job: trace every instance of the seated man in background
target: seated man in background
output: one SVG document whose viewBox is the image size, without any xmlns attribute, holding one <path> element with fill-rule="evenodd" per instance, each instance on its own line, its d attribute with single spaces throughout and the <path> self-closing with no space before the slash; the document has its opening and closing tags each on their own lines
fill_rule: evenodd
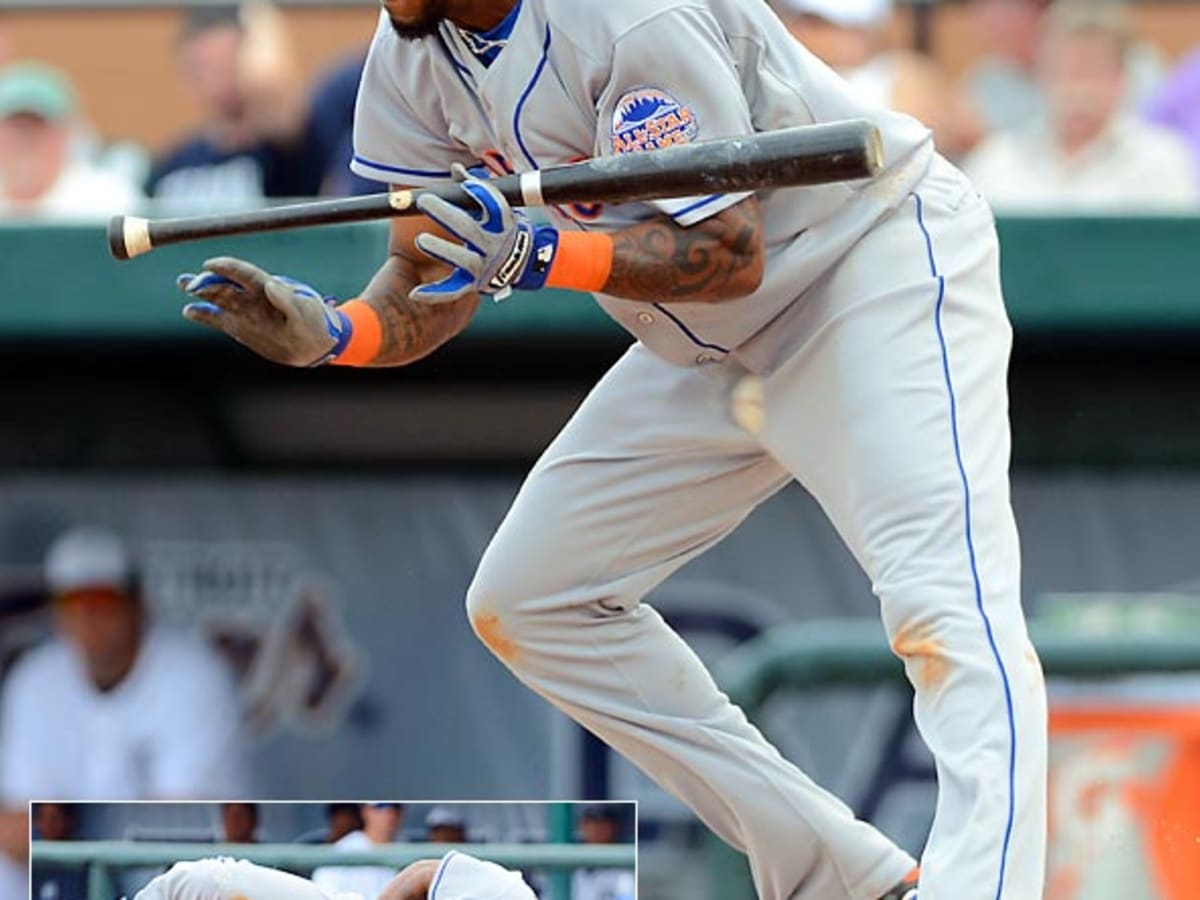
<svg viewBox="0 0 1200 900">
<path fill-rule="evenodd" d="M 259 823 L 259 809 L 257 803 L 241 802 L 228 802 L 221 805 L 221 841 L 225 843 L 242 844 L 258 843 L 257 831 Z"/>
<path fill-rule="evenodd" d="M 1048 107 L 1048 119 L 989 137 L 966 161 L 963 168 L 998 212 L 1069 211 L 1108 212 L 1187 210 L 1200 207 L 1200 193 L 1185 146 L 1174 134 L 1139 121 L 1121 112 L 1126 89 L 1125 56 L 1131 39 L 1122 9 L 1114 4 L 1060 3 L 1051 13 L 1040 57 L 1040 76 Z"/>
<path fill-rule="evenodd" d="M 887 31 L 894 13 L 893 0 L 773 0 L 773 6 L 790 31 L 804 45 L 845 78 L 863 101 L 909 114 L 920 120 L 933 131 L 936 145 L 945 154 L 956 157 L 973 145 L 978 136 L 972 113 L 934 61 L 918 53 L 888 47 Z"/>
<path fill-rule="evenodd" d="M 379 849 L 396 841 L 404 816 L 404 807 L 397 803 L 368 803 L 362 805 L 361 812 L 364 824 L 361 830 L 350 833 L 333 844 L 340 852 L 361 852 Z M 312 882 L 330 894 L 341 892 L 354 892 L 366 898 L 376 897 L 397 874 L 394 868 L 382 866 L 347 866 L 319 866 L 312 874 Z"/>
<path fill-rule="evenodd" d="M 87 870 L 73 865 L 39 863 L 31 874 L 31 900 L 81 900 L 87 896 Z M 33 806 L 32 813 L 33 837 L 38 840 L 49 841 L 67 841 L 77 839 L 78 824 L 78 814 L 74 805 L 61 803 L 38 803 Z"/>
<path fill-rule="evenodd" d="M 45 581 L 52 600 L 56 638 L 26 653 L 12 668 L 0 697 L 0 803 L 13 811 L 5 819 L 5 853 L 20 860 L 29 831 L 22 807 L 31 799 L 192 799 L 244 796 L 247 789 L 239 710 L 233 679 L 215 652 L 195 636 L 151 626 L 127 547 L 113 534 L 100 528 L 83 528 L 67 532 L 50 547 L 45 566 Z"/>
<path fill-rule="evenodd" d="M 155 878 L 136 894 L 134 900 L 288 900 L 535 900 L 535 894 L 518 873 L 457 851 L 451 851 L 440 859 L 419 860 L 406 867 L 387 882 L 379 892 L 368 894 L 329 890 L 296 875 L 243 860 L 211 859 L 177 863 L 167 872 Z"/>
<path fill-rule="evenodd" d="M 1024 126 L 1047 115 L 1046 102 L 1039 75 L 1039 58 L 1048 13 L 1054 0 L 969 0 L 975 30 L 987 49 L 966 71 L 960 82 L 962 92 L 973 111 L 977 123 L 985 134 Z M 1128 110 L 1139 108 L 1161 80 L 1164 66 L 1162 54 L 1155 46 L 1132 41 L 1126 51 L 1122 105 Z"/>
<path fill-rule="evenodd" d="M 73 151 L 72 141 L 78 127 L 79 115 L 74 91 L 65 76 L 53 68 L 34 62 L 21 62 L 0 69 L 0 215 L 15 217 L 101 218 L 130 209 L 140 201 L 140 192 L 130 181 Z"/>
<path fill-rule="evenodd" d="M 636 880 L 634 871 L 615 868 L 578 868 L 572 873 L 571 890 L 571 900 L 632 900 L 636 895 Z M 617 807 L 611 804 L 595 804 L 582 808 L 578 823 L 579 838 L 582 843 L 590 845 L 601 845 L 618 843 L 620 839 L 621 824 L 620 813 Z"/>
<path fill-rule="evenodd" d="M 285 34 L 277 13 L 268 9 L 256 13 L 247 21 L 232 7 L 197 7 L 188 12 L 175 47 L 183 79 L 204 111 L 205 123 L 153 165 L 146 190 L 152 197 L 176 204 L 202 208 L 247 206 L 269 199 L 317 195 L 324 172 L 304 140 L 306 110 Z"/>
</svg>

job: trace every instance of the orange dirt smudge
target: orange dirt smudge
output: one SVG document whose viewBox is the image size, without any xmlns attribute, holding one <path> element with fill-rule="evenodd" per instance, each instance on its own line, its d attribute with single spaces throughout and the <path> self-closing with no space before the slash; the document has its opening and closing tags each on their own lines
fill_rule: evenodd
<svg viewBox="0 0 1200 900">
<path fill-rule="evenodd" d="M 949 675 L 950 664 L 942 644 L 930 636 L 930 627 L 926 625 L 903 628 L 896 636 L 892 643 L 893 652 L 907 662 L 912 661 L 911 676 L 917 688 L 927 690 L 938 690 L 943 686 Z"/>
<path fill-rule="evenodd" d="M 519 649 L 513 639 L 507 635 L 498 615 L 494 613 L 482 613 L 473 618 L 472 623 L 475 630 L 481 640 L 497 657 L 506 662 L 510 663 L 515 661 L 519 655 Z"/>
</svg>

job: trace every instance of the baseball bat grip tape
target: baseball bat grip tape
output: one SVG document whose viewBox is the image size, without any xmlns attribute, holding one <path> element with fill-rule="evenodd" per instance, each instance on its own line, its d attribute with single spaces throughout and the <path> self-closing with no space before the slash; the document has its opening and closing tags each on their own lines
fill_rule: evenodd
<svg viewBox="0 0 1200 900">
<path fill-rule="evenodd" d="M 153 247 L 149 230 L 150 223 L 148 219 L 132 216 L 116 216 L 110 222 L 108 228 L 108 240 L 110 251 L 114 257 L 120 260 L 128 260 L 149 252 Z"/>
</svg>

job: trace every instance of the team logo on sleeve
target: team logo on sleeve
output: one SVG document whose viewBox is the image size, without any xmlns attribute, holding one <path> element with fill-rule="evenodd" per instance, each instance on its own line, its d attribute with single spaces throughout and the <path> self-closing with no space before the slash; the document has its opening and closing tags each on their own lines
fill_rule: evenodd
<svg viewBox="0 0 1200 900">
<path fill-rule="evenodd" d="M 612 138 L 614 152 L 618 154 L 660 149 L 692 142 L 698 133 L 698 123 L 694 111 L 665 91 L 657 88 L 644 87 L 629 91 L 618 100 L 613 115 Z"/>
</svg>

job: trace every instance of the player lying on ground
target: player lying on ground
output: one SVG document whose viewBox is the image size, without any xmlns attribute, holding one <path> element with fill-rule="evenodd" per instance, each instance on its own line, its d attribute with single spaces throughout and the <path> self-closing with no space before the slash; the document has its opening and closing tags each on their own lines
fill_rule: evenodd
<svg viewBox="0 0 1200 900">
<path fill-rule="evenodd" d="M 217 858 L 177 863 L 167 872 L 156 877 L 135 896 L 134 900 L 536 900 L 536 895 L 518 873 L 458 851 L 451 851 L 441 858 L 416 861 L 401 871 L 377 898 L 365 898 L 353 893 L 328 893 L 306 878 L 243 860 Z"/>
<path fill-rule="evenodd" d="M 757 890 L 766 900 L 867 900 L 911 894 L 911 858 L 784 759 L 717 688 L 698 658 L 642 598 L 658 583 L 728 534 L 756 505 L 795 479 L 816 498 L 873 583 L 888 636 L 915 690 L 915 722 L 936 759 L 940 787 L 935 820 L 922 860 L 921 900 L 1033 900 L 1041 895 L 1045 834 L 1046 696 L 1020 604 L 1018 539 L 1009 499 L 1006 370 L 1011 338 L 999 284 L 997 243 L 990 209 L 960 173 L 935 153 L 927 129 L 908 117 L 860 105 L 837 76 L 793 40 L 763 3 L 731 0 L 386 0 L 359 94 L 353 169 L 370 178 L 417 186 L 466 175 L 457 165 L 524 171 L 581 157 L 651 150 L 683 142 L 856 117 L 873 119 L 883 134 L 887 166 L 875 179 L 857 183 L 636 205 L 557 209 L 552 225 L 534 225 L 477 178 L 465 181 L 479 205 L 471 215 L 427 197 L 422 218 L 395 221 L 388 259 L 358 299 L 334 308 L 313 291 L 225 258 L 182 280 L 189 318 L 224 331 L 269 359 L 288 364 L 404 365 L 428 355 L 465 328 L 483 296 L 552 285 L 588 291 L 639 340 L 600 382 L 533 469 L 481 562 L 466 603 L 476 633 L 522 681 L 616 748 L 685 802 L 720 836 L 749 855 Z M 730 397 L 748 374 L 761 378 L 763 416 L 733 418 Z"/>
</svg>

